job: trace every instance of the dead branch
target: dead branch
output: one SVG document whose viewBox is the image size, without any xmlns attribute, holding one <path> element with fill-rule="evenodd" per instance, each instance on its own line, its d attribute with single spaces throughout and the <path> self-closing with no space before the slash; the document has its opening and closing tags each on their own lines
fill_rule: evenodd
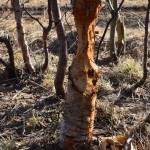
<svg viewBox="0 0 150 150">
<path fill-rule="evenodd" d="M 0 59 L 0 63 L 2 64 L 7 68 L 9 68 L 8 62 L 7 64 L 1 57 Z"/>
<path fill-rule="evenodd" d="M 133 128 L 128 137 L 126 141 L 124 146 L 124 150 L 128 150 L 129 148 L 129 146 L 131 142 L 135 136 L 136 132 L 140 129 L 143 128 L 144 124 L 146 123 L 150 124 L 150 112 L 145 119 L 139 124 L 135 127 Z"/>
<path fill-rule="evenodd" d="M 40 23 L 39 19 L 31 15 L 24 6 L 23 4 L 23 7 L 22 7 L 24 11 L 28 14 L 29 17 L 30 15 L 30 18 L 36 21 L 36 23 L 37 21 L 39 25 L 44 29 L 45 28 L 41 22 Z"/>
</svg>

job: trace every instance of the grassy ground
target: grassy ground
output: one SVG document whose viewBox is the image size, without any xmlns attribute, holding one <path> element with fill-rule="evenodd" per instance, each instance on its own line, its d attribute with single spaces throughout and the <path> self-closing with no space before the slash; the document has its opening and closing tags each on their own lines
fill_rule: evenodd
<svg viewBox="0 0 150 150">
<path fill-rule="evenodd" d="M 62 107 L 64 100 L 55 98 L 54 81 L 58 59 L 58 54 L 59 46 L 54 26 L 53 27 L 49 35 L 49 67 L 43 76 L 40 72 L 32 75 L 27 74 L 23 69 L 23 64 L 21 52 L 17 39 L 15 26 L 14 15 L 10 10 L 4 10 L 0 12 L 0 35 L 10 35 L 13 45 L 16 66 L 19 70 L 19 75 L 17 80 L 12 80 L 7 78 L 7 74 L 4 67 L 0 64 L 0 116 L 0 149 L 4 150 L 15 149 L 23 150 L 28 149 L 32 150 L 49 149 L 58 149 L 57 144 L 59 133 L 59 122 L 62 117 Z M 142 61 L 144 34 L 144 27 L 145 9 L 147 2 L 138 0 L 136 1 L 126 0 L 122 12 L 125 18 L 126 34 L 126 51 L 125 56 L 120 59 L 118 64 L 114 65 L 108 58 L 109 54 L 109 29 L 104 40 L 99 56 L 99 68 L 102 72 L 99 78 L 99 87 L 97 103 L 97 115 L 95 123 L 94 135 L 98 137 L 103 136 L 110 136 L 119 134 L 123 134 L 125 129 L 134 127 L 147 115 L 150 110 L 150 73 L 148 73 L 148 78 L 144 86 L 137 89 L 136 93 L 131 96 L 126 95 L 122 95 L 122 89 L 129 87 L 140 79 L 142 75 Z M 42 30 L 39 25 L 24 13 L 23 14 L 23 22 L 25 29 L 26 37 L 31 53 L 32 61 L 36 67 L 40 67 L 44 61 L 42 35 Z M 68 67 L 74 57 L 73 53 L 76 48 L 75 35 L 76 37 L 76 30 L 71 9 L 67 10 L 65 18 L 65 4 L 70 7 L 69 1 L 60 0 L 60 4 L 68 43 L 68 50 L 69 54 L 68 59 Z M 39 19 L 45 25 L 48 23 L 47 14 L 44 10 L 46 3 L 39 1 L 31 0 L 24 5 L 29 8 L 30 13 Z M 95 48 L 97 51 L 98 43 L 104 30 L 107 22 L 110 17 L 109 13 L 104 7 L 99 16 L 100 22 L 96 28 L 100 32 L 96 37 L 96 43 Z M 8 58 L 7 50 L 5 46 L 1 44 L 0 47 L 0 57 L 7 60 Z M 67 86 L 67 71 L 66 73 L 65 85 Z M 2 9 L 4 7 L 5 1 L 1 2 Z M 145 149 L 144 145 L 148 145 L 148 143 L 143 143 L 143 147 L 140 149 Z M 150 67 L 150 58 L 148 61 L 148 67 Z M 138 141 L 142 142 L 142 137 L 140 137 Z M 43 8 L 41 9 L 34 9 L 33 6 L 36 8 Z"/>
</svg>

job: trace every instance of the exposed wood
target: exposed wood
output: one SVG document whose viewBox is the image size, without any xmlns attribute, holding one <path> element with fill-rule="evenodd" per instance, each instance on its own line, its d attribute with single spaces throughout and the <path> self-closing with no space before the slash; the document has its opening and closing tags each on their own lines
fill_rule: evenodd
<svg viewBox="0 0 150 150">
<path fill-rule="evenodd" d="M 61 122 L 60 139 L 61 147 L 67 150 L 72 150 L 76 149 L 82 142 L 82 144 L 92 140 L 93 136 L 92 137 L 93 131 L 93 126 L 96 113 L 95 110 L 95 103 L 96 99 L 98 74 L 99 74 L 98 68 L 94 62 L 94 54 L 95 32 L 95 19 L 97 18 L 99 9 L 101 8 L 101 1 L 97 0 L 89 0 L 85 1 L 81 0 L 74 0 L 74 13 L 75 21 L 77 29 L 78 37 L 78 44 L 77 53 L 75 58 L 72 63 L 72 64 L 69 68 L 69 75 L 68 86 L 67 99 L 64 106 L 64 110 L 63 119 Z"/>
</svg>

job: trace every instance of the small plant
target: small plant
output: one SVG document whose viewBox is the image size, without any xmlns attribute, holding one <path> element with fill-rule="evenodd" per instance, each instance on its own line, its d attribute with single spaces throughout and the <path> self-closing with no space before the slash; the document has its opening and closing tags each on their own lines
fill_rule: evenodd
<svg viewBox="0 0 150 150">
<path fill-rule="evenodd" d="M 125 74 L 127 74 L 135 78 L 139 78 L 138 79 L 142 77 L 142 67 L 140 63 L 140 62 L 135 61 L 133 58 L 127 58 L 127 59 L 120 62 L 118 66 L 117 66 L 120 71 L 121 72 Z"/>
<path fill-rule="evenodd" d="M 0 138 L 0 150 L 16 150 L 17 147 L 16 146 L 14 141 L 9 139 L 5 139 L 4 137 L 0 136 L 1 140 Z"/>
<path fill-rule="evenodd" d="M 97 105 L 96 109 L 97 111 L 96 122 L 99 122 L 102 126 L 105 125 L 111 126 L 114 127 L 118 126 L 123 119 L 124 119 L 124 115 L 122 111 L 118 108 L 113 106 L 109 106 L 105 104 L 101 103 L 98 102 Z"/>
<path fill-rule="evenodd" d="M 39 126 L 43 125 L 43 119 L 40 115 L 39 117 L 39 113 L 34 109 L 32 111 L 32 116 L 28 119 L 27 124 L 28 125 L 33 127 L 34 128 L 39 127 Z"/>
</svg>

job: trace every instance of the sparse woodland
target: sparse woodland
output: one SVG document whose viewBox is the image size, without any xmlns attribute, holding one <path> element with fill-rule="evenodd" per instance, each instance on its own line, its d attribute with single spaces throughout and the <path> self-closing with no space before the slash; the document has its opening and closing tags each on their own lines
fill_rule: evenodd
<svg viewBox="0 0 150 150">
<path fill-rule="evenodd" d="M 15 0 L 4 0 L 0 2 L 0 107 L 0 150 L 101 150 L 150 150 L 150 49 L 150 26 L 149 22 L 150 0 L 145 1 L 137 0 L 108 0 L 104 1 L 98 0 Z"/>
</svg>

